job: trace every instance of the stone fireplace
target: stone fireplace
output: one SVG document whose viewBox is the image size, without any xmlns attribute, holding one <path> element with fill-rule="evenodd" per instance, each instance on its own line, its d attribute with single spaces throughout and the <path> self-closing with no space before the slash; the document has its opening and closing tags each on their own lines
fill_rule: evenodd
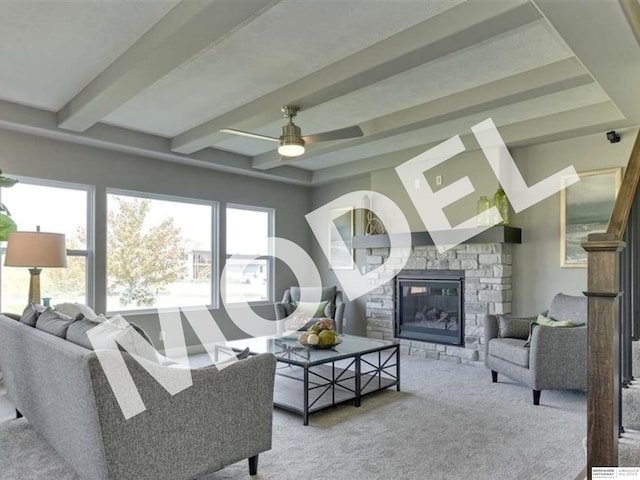
<svg viewBox="0 0 640 480">
<path fill-rule="evenodd" d="M 470 243 L 460 245 L 440 255 L 435 246 L 414 246 L 402 273 L 410 275 L 428 277 L 442 272 L 446 278 L 433 285 L 433 292 L 441 297 L 431 304 L 425 303 L 418 305 L 419 300 L 412 300 L 411 316 L 424 326 L 446 327 L 450 333 L 445 335 L 451 338 L 455 337 L 455 322 L 447 321 L 444 315 L 454 317 L 449 310 L 456 297 L 460 298 L 459 338 L 458 342 L 442 341 L 450 339 L 444 337 L 427 338 L 414 335 L 409 339 L 396 325 L 396 308 L 398 299 L 397 282 L 403 280 L 401 276 L 374 290 L 368 296 L 366 305 L 367 333 L 369 337 L 385 339 L 399 338 L 403 353 L 459 363 L 483 366 L 484 353 L 482 315 L 489 313 L 510 313 L 512 294 L 512 243 Z M 383 264 L 389 254 L 389 247 L 367 248 L 367 270 L 373 270 Z M 431 288 L 424 285 L 413 285 L 415 295 L 421 294 L 421 289 Z M 446 282 L 454 277 L 461 281 L 460 287 Z M 441 325 L 435 323 L 441 316 L 443 321 Z"/>
</svg>

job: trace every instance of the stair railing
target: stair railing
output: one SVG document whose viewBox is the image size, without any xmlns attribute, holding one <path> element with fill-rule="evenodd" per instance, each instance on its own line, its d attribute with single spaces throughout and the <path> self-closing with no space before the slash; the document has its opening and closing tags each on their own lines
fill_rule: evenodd
<svg viewBox="0 0 640 480">
<path fill-rule="evenodd" d="M 620 430 L 620 320 L 619 312 L 620 280 L 620 252 L 627 246 L 623 240 L 640 178 L 640 132 L 638 132 L 606 233 L 590 234 L 582 246 L 587 252 L 587 290 L 585 294 L 588 298 L 588 383 L 587 406 L 587 472 L 589 480 L 591 480 L 591 468 L 595 466 L 618 466 L 618 438 Z"/>
</svg>

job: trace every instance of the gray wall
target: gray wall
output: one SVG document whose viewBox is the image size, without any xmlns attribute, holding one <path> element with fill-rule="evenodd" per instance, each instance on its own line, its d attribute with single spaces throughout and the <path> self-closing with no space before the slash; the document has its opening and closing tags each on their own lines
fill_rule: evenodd
<svg viewBox="0 0 640 480">
<path fill-rule="evenodd" d="M 343 194 L 361 190 L 370 190 L 370 180 L 369 175 L 332 183 L 318 187 L 312 189 L 311 197 L 312 209 L 318 208 Z M 345 332 L 360 335 L 366 335 L 365 299 L 361 298 L 348 302 L 345 311 Z M 342 290 L 333 271 L 329 267 L 329 263 L 315 237 L 312 241 L 310 252 L 321 275 L 323 285 L 329 286 L 336 285 Z M 360 211 L 355 217 L 355 235 L 361 235 L 364 231 L 364 222 Z M 355 250 L 356 265 L 360 266 L 364 265 L 366 252 L 362 250 Z"/>
<path fill-rule="evenodd" d="M 95 309 L 99 312 L 105 312 L 106 228 L 106 188 L 114 188 L 219 201 L 222 215 L 226 202 L 275 208 L 275 234 L 293 241 L 309 252 L 311 233 L 304 218 L 310 209 L 309 188 L 284 184 L 200 168 L 175 164 L 158 160 L 22 134 L 0 130 L 0 167 L 7 174 L 93 185 L 96 193 L 96 228 L 95 245 L 96 263 L 95 276 L 96 294 Z M 126 317 L 144 327 L 158 345 L 159 326 L 156 314 L 133 314 Z M 289 269 L 278 263 L 276 267 L 275 297 L 279 299 L 286 287 L 296 281 Z M 211 311 L 223 331 L 230 337 L 239 337 L 242 333 L 230 320 L 225 310 L 221 308 Z M 270 304 L 255 308 L 257 312 L 267 318 L 273 318 L 273 306 Z M 186 327 L 187 345 L 195 345 L 199 343 L 192 331 Z M 224 225 L 221 221 L 220 242 L 223 248 L 225 234 Z M 224 249 L 219 252 L 221 262 L 224 258 Z"/>
<path fill-rule="evenodd" d="M 547 308 L 553 295 L 559 292 L 578 295 L 586 289 L 586 268 L 560 268 L 560 194 L 558 193 L 518 214 L 512 223 L 522 228 L 523 243 L 514 247 L 513 278 L 514 312 L 520 314 L 537 313 Z M 573 165 L 578 172 L 603 169 L 613 167 L 626 166 L 637 131 L 622 132 L 622 138 L 619 143 L 611 144 L 606 140 L 605 132 L 561 141 L 514 149 L 512 155 L 529 186 L 567 166 Z"/>
<path fill-rule="evenodd" d="M 522 228 L 523 244 L 514 246 L 513 271 L 513 313 L 526 314 L 535 313 L 546 309 L 554 294 L 560 292 L 577 295 L 586 289 L 586 268 L 560 268 L 560 194 L 558 193 L 516 215 L 512 211 L 511 224 Z M 529 186 L 571 164 L 580 172 L 626 165 L 637 131 L 623 131 L 621 143 L 610 144 L 603 133 L 543 144 L 517 148 L 512 151 L 512 156 Z M 426 173 L 427 179 L 436 191 L 435 175 L 443 175 L 443 187 L 468 174 L 476 192 L 456 202 L 445 211 L 452 225 L 464 220 L 475 214 L 477 201 L 480 195 L 493 195 L 499 184 L 481 151 L 476 150 L 459 155 Z M 371 172 L 370 179 L 365 178 L 349 181 L 338 182 L 312 189 L 312 208 L 319 207 L 323 203 L 354 190 L 369 189 L 386 195 L 396 202 L 404 213 L 413 231 L 425 231 L 417 212 L 393 168 Z M 348 309 L 351 330 L 360 333 L 366 332 L 364 305 L 364 299 L 357 299 Z M 334 274 L 330 271 L 319 247 L 314 244 L 311 251 L 326 284 L 336 283 Z M 356 257 L 360 266 L 366 251 L 356 251 Z M 409 159 L 397 156 L 398 164 Z"/>
</svg>

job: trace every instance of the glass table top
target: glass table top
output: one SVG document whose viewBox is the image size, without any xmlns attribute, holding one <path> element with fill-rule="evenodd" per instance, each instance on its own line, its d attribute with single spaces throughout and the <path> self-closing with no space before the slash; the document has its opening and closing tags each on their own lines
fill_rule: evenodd
<svg viewBox="0 0 640 480">
<path fill-rule="evenodd" d="M 394 340 L 382 340 L 345 334 L 338 337 L 343 341 L 329 349 L 322 349 L 304 346 L 298 342 L 298 332 L 290 335 L 249 338 L 221 343 L 217 345 L 219 350 L 231 349 L 237 351 L 241 351 L 248 347 L 251 354 L 270 353 L 275 354 L 280 362 L 302 365 L 306 364 L 325 363 L 362 354 L 373 352 L 397 346 L 398 342 Z"/>
</svg>

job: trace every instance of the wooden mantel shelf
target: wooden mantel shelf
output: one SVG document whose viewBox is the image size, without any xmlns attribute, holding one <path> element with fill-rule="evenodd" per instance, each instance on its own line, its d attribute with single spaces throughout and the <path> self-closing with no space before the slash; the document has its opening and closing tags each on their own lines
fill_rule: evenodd
<svg viewBox="0 0 640 480">
<path fill-rule="evenodd" d="M 506 243 L 521 244 L 521 229 L 516 227 L 506 226 L 495 226 L 471 238 L 463 243 L 470 244 Z M 352 246 L 354 249 L 375 248 L 382 248 L 390 246 L 389 237 L 385 234 L 377 234 L 375 235 L 368 235 L 354 236 L 352 240 Z M 428 232 L 411 232 L 413 246 L 430 246 L 435 244 Z"/>
</svg>

